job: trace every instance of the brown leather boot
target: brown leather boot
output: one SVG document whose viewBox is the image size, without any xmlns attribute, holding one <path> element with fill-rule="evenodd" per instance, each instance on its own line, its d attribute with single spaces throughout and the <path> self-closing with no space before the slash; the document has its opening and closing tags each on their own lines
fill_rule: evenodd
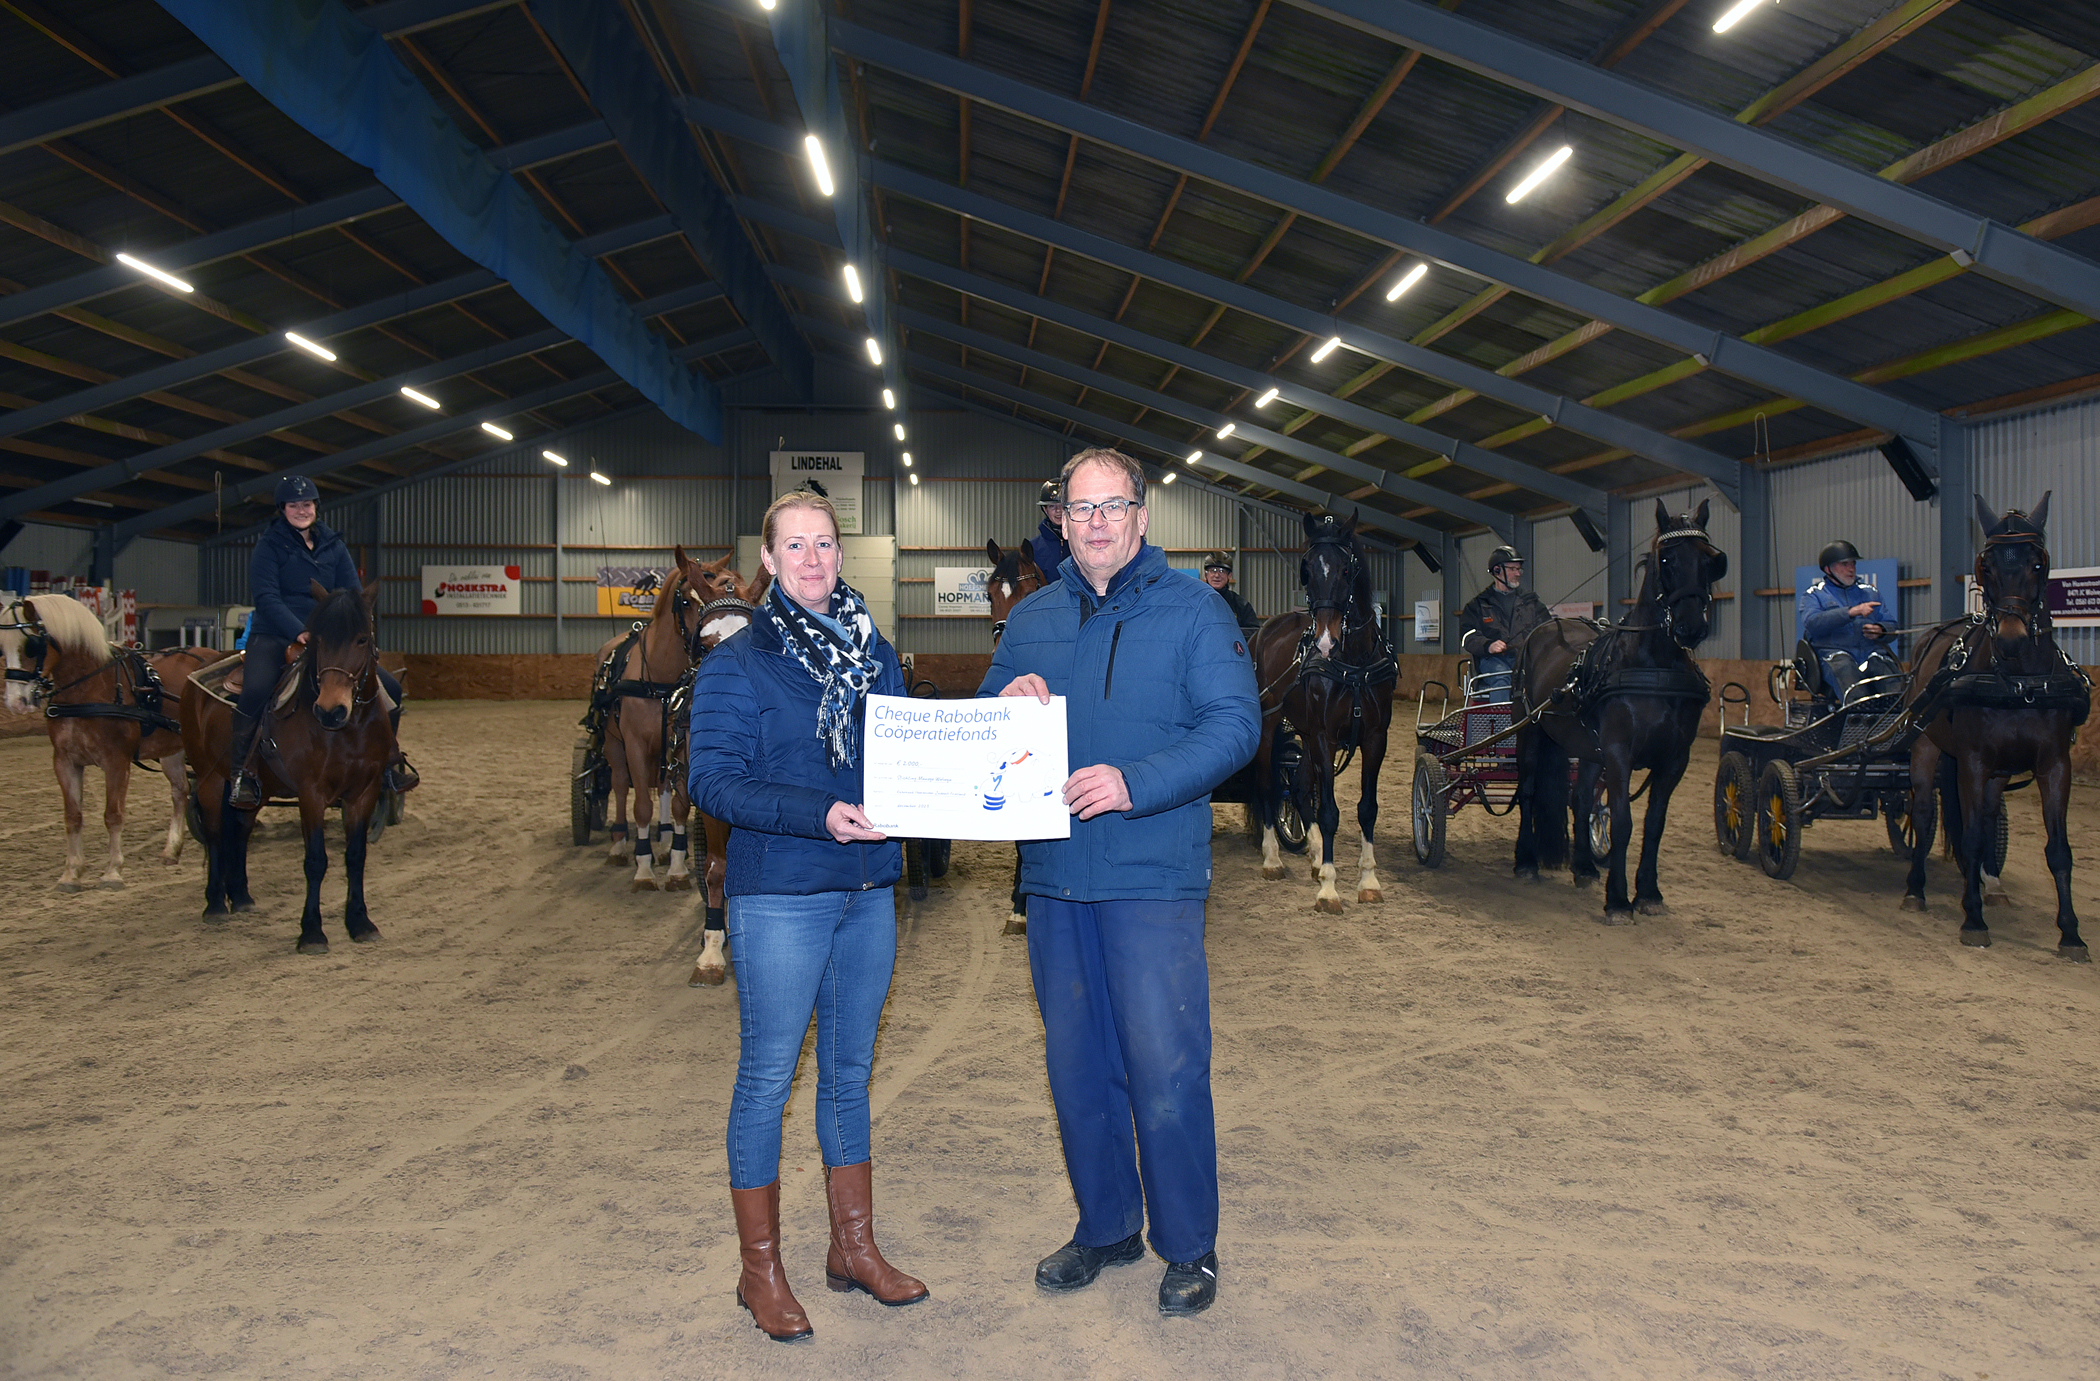
<svg viewBox="0 0 2100 1381">
<path fill-rule="evenodd" d="M 806 1341 L 814 1336 L 811 1325 L 785 1279 L 778 1252 L 779 1222 L 779 1181 L 756 1189 L 730 1190 L 741 1247 L 742 1269 L 737 1291 L 737 1301 L 751 1313 L 756 1326 L 774 1340 L 784 1342 Z"/>
<path fill-rule="evenodd" d="M 835 1291 L 864 1290 L 884 1305 L 895 1307 L 916 1303 L 928 1297 L 927 1288 L 919 1281 L 895 1269 L 882 1256 L 875 1243 L 872 1230 L 871 1162 L 825 1170 L 831 1229 L 831 1240 L 826 1267 L 828 1286 Z"/>
</svg>

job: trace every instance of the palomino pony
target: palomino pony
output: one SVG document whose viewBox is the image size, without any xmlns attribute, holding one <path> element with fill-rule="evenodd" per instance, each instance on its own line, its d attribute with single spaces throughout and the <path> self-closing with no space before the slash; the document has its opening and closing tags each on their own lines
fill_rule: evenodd
<svg viewBox="0 0 2100 1381">
<path fill-rule="evenodd" d="M 671 788 L 664 775 L 670 701 L 701 655 L 707 620 L 704 611 L 733 591 L 732 554 L 706 564 L 694 562 L 680 547 L 674 548 L 675 566 L 659 589 L 649 621 L 600 648 L 599 662 L 609 698 L 604 727 L 604 753 L 610 768 L 612 805 L 606 866 L 634 865 L 630 890 L 659 890 L 653 867 L 652 824 L 660 804 L 668 805 Z M 665 890 L 689 890 L 692 885 L 687 862 L 687 839 L 682 816 L 674 825 Z M 629 789 L 634 790 L 632 854 L 627 849 Z"/>
<path fill-rule="evenodd" d="M 310 581 L 315 606 L 306 624 L 307 643 L 292 666 L 293 694 L 266 712 L 256 756 L 263 799 L 296 797 L 305 844 L 306 897 L 297 952 L 324 955 L 330 946 L 322 927 L 319 891 L 328 866 L 325 828 L 327 807 L 340 802 L 345 830 L 346 930 L 355 943 L 376 941 L 380 933 L 370 919 L 363 890 L 369 826 L 398 743 L 380 681 L 372 617 L 380 586 L 330 591 Z M 205 920 L 254 909 L 247 876 L 247 850 L 256 812 L 235 809 L 227 803 L 231 708 L 192 682 L 186 685 L 181 707 L 182 741 L 196 770 L 201 832 L 209 853 Z M 244 667 L 243 675 L 280 676 L 280 667 Z"/>
<path fill-rule="evenodd" d="M 985 550 L 993 568 L 986 584 L 992 620 L 992 637 L 995 650 L 1012 611 L 1025 597 L 1048 585 L 1050 578 L 1035 563 L 1026 543 L 1003 551 L 994 539 L 988 539 Z M 1016 843 L 1014 880 L 1010 895 L 1010 914 L 1003 931 L 1007 935 L 1026 935 L 1026 902 L 1020 890 L 1020 868 L 1019 847 Z"/>
<path fill-rule="evenodd" d="M 1921 733 L 1911 752 L 1912 818 L 1927 819 L 1936 780 L 1941 790 L 1948 835 L 1964 873 L 1962 945 L 1988 948 L 1992 938 L 1983 917 L 1982 878 L 1990 823 L 2002 808 L 2002 795 L 2012 774 L 2030 772 L 2039 794 L 2046 834 L 2044 856 L 2058 891 L 2059 957 L 2089 963 L 2089 951 L 2079 932 L 2071 895 L 2072 857 L 2065 826 L 2071 775 L 2069 752 L 2075 730 L 2090 714 L 2091 683 L 2055 642 L 2045 596 L 2051 561 L 2043 534 L 2051 495 L 2046 494 L 2031 512 L 1996 514 L 1978 497 L 1974 505 L 1986 540 L 1974 567 L 1986 610 L 1979 618 L 1953 620 L 1926 633 L 1917 647 L 1906 704 Z M 1922 833 L 1913 850 L 1903 907 L 1925 911 L 1924 878 L 1929 836 Z"/>
<path fill-rule="evenodd" d="M 1711 688 L 1689 653 L 1710 631 L 1712 585 L 1727 573 L 1727 556 L 1712 545 L 1706 530 L 1710 504 L 1703 501 L 1695 513 L 1674 516 L 1657 500 L 1657 534 L 1644 561 L 1640 593 L 1628 622 L 1618 625 L 1566 618 L 1552 619 L 1531 631 L 1520 644 L 1513 689 L 1514 714 L 1532 721 L 1517 734 L 1520 818 L 1515 851 L 1516 876 L 1534 882 L 1541 866 L 1558 866 L 1568 851 L 1569 758 L 1582 761 L 1571 801 L 1594 801 L 1600 772 L 1607 783 L 1612 823 L 1604 924 L 1622 924 L 1666 910 L 1657 882 L 1657 853 L 1672 793 L 1686 770 Z M 1628 899 L 1625 864 L 1632 828 L 1630 777 L 1635 769 L 1646 769 L 1648 801 L 1633 899 Z M 1598 876 L 1587 827 L 1575 830 L 1572 871 L 1576 886 L 1586 886 Z"/>
<path fill-rule="evenodd" d="M 1278 720 L 1287 718 L 1300 734 L 1305 751 L 1296 791 L 1300 815 L 1316 823 L 1318 843 L 1316 910 L 1339 914 L 1343 905 L 1336 886 L 1335 841 L 1340 820 L 1334 784 L 1350 753 L 1361 753 L 1361 794 L 1357 813 L 1361 838 L 1357 901 L 1370 904 L 1383 900 L 1373 850 L 1378 778 L 1387 749 L 1398 663 L 1377 619 L 1355 517 L 1306 514 L 1304 521 L 1307 546 L 1300 572 L 1308 609 L 1272 616 L 1255 635 L 1253 653 L 1263 713 L 1262 739 L 1255 758 L 1258 799 L 1263 823 L 1263 878 L 1285 878 L 1276 827 L 1279 800 L 1272 766 Z"/>
<path fill-rule="evenodd" d="M 98 766 L 104 775 L 108 856 L 100 887 L 123 887 L 121 835 L 132 763 L 156 761 L 170 784 L 173 813 L 161 858 L 166 865 L 178 863 L 183 845 L 182 824 L 188 797 L 181 736 L 163 707 L 164 677 L 183 685 L 190 672 L 222 655 L 210 649 L 181 649 L 151 657 L 134 650 L 110 648 L 101 620 L 69 594 L 30 595 L 0 614 L 0 647 L 6 655 L 8 708 L 28 711 L 41 701 L 53 750 L 53 770 L 61 788 L 67 839 L 67 862 L 58 884 L 60 891 L 77 891 L 85 864 L 82 804 L 86 766 Z"/>
</svg>

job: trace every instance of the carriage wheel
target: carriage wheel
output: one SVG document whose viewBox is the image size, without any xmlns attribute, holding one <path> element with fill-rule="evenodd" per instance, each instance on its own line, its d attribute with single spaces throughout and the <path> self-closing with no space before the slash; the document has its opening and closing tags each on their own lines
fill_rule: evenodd
<svg viewBox="0 0 2100 1381">
<path fill-rule="evenodd" d="M 591 789 L 595 775 L 593 757 L 589 740 L 583 737 L 575 745 L 572 754 L 571 805 L 572 843 L 580 847 L 591 843 L 592 823 Z"/>
<path fill-rule="evenodd" d="M 1275 826 L 1281 848 L 1291 854 L 1303 854 L 1308 846 L 1308 832 L 1305 820 L 1298 809 L 1296 792 L 1299 775 L 1304 770 L 1302 750 L 1294 735 L 1279 731 L 1276 752 L 1272 762 L 1273 780 L 1271 786 L 1277 800 Z"/>
<path fill-rule="evenodd" d="M 1918 833 L 1922 828 L 1926 849 L 1930 849 L 1937 827 L 1936 806 L 1928 801 L 1926 813 L 1921 819 L 1914 819 L 1911 813 L 1909 794 L 1902 792 L 1890 792 L 1883 797 L 1883 809 L 1889 841 L 1896 855 L 1907 861 L 1911 858 Z"/>
<path fill-rule="evenodd" d="M 401 823 L 405 813 L 405 800 L 403 794 L 388 788 L 384 795 L 384 804 L 387 824 L 391 826 Z"/>
<path fill-rule="evenodd" d="M 942 878 L 948 873 L 952 855 L 952 839 L 925 840 L 925 863 L 927 875 L 934 879 Z"/>
<path fill-rule="evenodd" d="M 926 874 L 924 864 L 926 841 L 915 838 L 909 838 L 903 841 L 904 873 L 909 898 L 914 901 L 923 901 L 927 897 Z"/>
<path fill-rule="evenodd" d="M 1987 871 L 1994 877 L 2001 877 L 2009 849 L 2009 827 L 2003 804 L 1994 818 Z"/>
<path fill-rule="evenodd" d="M 1732 750 L 1721 757 L 1715 785 L 1714 814 L 1717 840 L 1721 851 L 1739 861 L 1747 861 L 1756 833 L 1752 822 L 1756 785 L 1747 756 Z"/>
<path fill-rule="evenodd" d="M 1308 846 L 1308 829 L 1298 809 L 1294 795 L 1287 792 L 1279 798 L 1276 811 L 1276 827 L 1279 843 L 1282 849 L 1293 854 L 1303 854 Z"/>
<path fill-rule="evenodd" d="M 1799 780 L 1793 766 L 1784 760 L 1776 759 L 1768 763 L 1760 779 L 1756 796 L 1757 810 L 1755 821 L 1760 866 L 1766 874 L 1777 881 L 1791 878 L 1799 860 L 1803 822 Z"/>
<path fill-rule="evenodd" d="M 1612 820 L 1608 795 L 1601 785 L 1590 805 L 1586 818 L 1593 860 L 1608 859 L 1612 844 L 1611 836 Z"/>
<path fill-rule="evenodd" d="M 1411 817 L 1414 851 L 1419 865 L 1431 868 L 1439 867 L 1446 860 L 1445 833 L 1447 813 L 1446 789 L 1447 781 L 1443 765 L 1435 756 L 1425 752 L 1417 755 L 1411 797 Z"/>
</svg>

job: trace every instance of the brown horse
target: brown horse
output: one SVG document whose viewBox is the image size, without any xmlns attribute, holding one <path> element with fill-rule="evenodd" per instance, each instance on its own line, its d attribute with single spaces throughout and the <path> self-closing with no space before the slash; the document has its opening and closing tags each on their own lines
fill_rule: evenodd
<svg viewBox="0 0 2100 1381">
<path fill-rule="evenodd" d="M 2044 532 L 2050 498 L 2047 493 L 2031 512 L 1996 514 L 1978 497 L 1974 506 L 1985 537 L 1974 571 L 1986 607 L 1983 616 L 1944 623 L 1925 635 L 1916 650 L 1906 704 L 1920 733 L 1911 755 L 1911 818 L 1928 820 L 1936 784 L 1964 876 L 1962 945 L 1988 948 L 1992 938 L 1983 917 L 1982 880 L 1989 826 L 2000 811 L 2007 782 L 2015 773 L 2030 773 L 2039 793 L 2046 835 L 2044 858 L 2056 884 L 2060 958 L 2089 963 L 2089 952 L 2079 932 L 2071 895 L 2072 858 L 2066 827 L 2072 735 L 2090 713 L 2091 682 L 2055 644 L 2046 598 L 2050 562 Z M 1920 829 L 1906 885 L 1903 908 L 1925 911 L 1924 878 L 1930 833 Z"/>
<path fill-rule="evenodd" d="M 341 804 L 345 832 L 346 930 L 355 943 L 376 941 L 380 933 L 370 919 L 363 891 L 368 829 L 398 747 L 389 709 L 380 684 L 373 615 L 380 586 L 330 591 L 311 581 L 315 606 L 306 624 L 306 643 L 293 665 L 291 699 L 266 713 L 257 758 L 263 798 L 296 797 L 305 843 L 306 897 L 297 952 L 325 954 L 330 946 L 322 928 L 319 889 L 327 870 L 325 815 L 330 804 Z M 181 708 L 182 740 L 196 771 L 196 801 L 208 858 L 206 920 L 254 908 L 247 877 L 247 849 L 256 811 L 234 809 L 227 800 L 232 709 L 191 682 L 185 687 Z M 279 667 L 244 667 L 244 675 L 279 676 Z"/>
<path fill-rule="evenodd" d="M 992 641 L 996 649 L 1013 608 L 1029 595 L 1043 588 L 1050 580 L 1036 564 L 1026 543 L 1004 551 L 994 539 L 988 539 L 985 552 L 993 567 L 986 585 L 992 620 Z M 1026 903 L 1020 891 L 1019 845 L 1017 843 L 1014 881 L 1010 896 L 1010 914 L 1003 931 L 1007 935 L 1026 935 Z"/>
<path fill-rule="evenodd" d="M 211 649 L 180 649 L 152 656 L 109 646 L 101 620 L 68 594 L 32 595 L 0 611 L 0 647 L 8 667 L 8 708 L 26 710 L 41 701 L 53 750 L 53 769 L 61 789 L 67 838 L 67 862 L 57 886 L 65 892 L 79 891 L 85 863 L 82 802 L 86 767 L 93 764 L 104 773 L 108 856 L 100 887 L 123 887 L 121 834 L 132 764 L 156 760 L 171 786 L 172 816 L 161 858 L 165 865 L 178 863 L 183 845 L 182 824 L 188 797 L 181 737 L 163 704 L 164 687 L 179 692 L 190 672 L 222 655 Z"/>
<path fill-rule="evenodd" d="M 1300 816 L 1316 822 L 1318 843 L 1316 911 L 1339 913 L 1343 904 L 1336 885 L 1335 840 L 1340 820 L 1334 782 L 1350 753 L 1361 753 L 1359 903 L 1382 901 L 1372 841 L 1378 812 L 1377 781 L 1387 749 L 1398 664 L 1377 620 L 1355 514 L 1345 521 L 1333 515 L 1308 513 L 1304 519 L 1307 547 L 1300 574 L 1308 609 L 1270 617 L 1254 637 L 1253 653 L 1263 717 L 1262 739 L 1254 763 L 1263 827 L 1263 877 L 1273 880 L 1286 877 L 1275 830 L 1279 799 L 1273 762 L 1279 721 L 1287 717 L 1303 740 L 1304 756 L 1295 789 Z"/>
<path fill-rule="evenodd" d="M 1711 629 L 1712 585 L 1726 574 L 1729 559 L 1707 537 L 1708 502 L 1693 513 L 1673 516 L 1658 499 L 1655 512 L 1658 531 L 1645 561 L 1640 593 L 1628 621 L 1618 625 L 1555 618 L 1533 629 L 1521 642 L 1514 680 L 1514 712 L 1538 717 L 1516 736 L 1520 816 L 1515 852 L 1515 876 L 1535 882 L 1540 866 L 1558 866 L 1568 852 L 1570 802 L 1593 802 L 1601 774 L 1608 790 L 1612 826 L 1603 923 L 1617 925 L 1666 910 L 1658 884 L 1657 855 L 1671 796 L 1685 771 L 1711 689 L 1690 653 Z M 1648 803 L 1632 899 L 1627 891 L 1626 856 L 1632 833 L 1630 773 L 1646 768 Z M 1577 886 L 1586 886 L 1598 876 L 1587 827 L 1575 830 L 1572 873 Z M 1570 757 L 1581 760 L 1573 796 L 1568 787 Z"/>
</svg>

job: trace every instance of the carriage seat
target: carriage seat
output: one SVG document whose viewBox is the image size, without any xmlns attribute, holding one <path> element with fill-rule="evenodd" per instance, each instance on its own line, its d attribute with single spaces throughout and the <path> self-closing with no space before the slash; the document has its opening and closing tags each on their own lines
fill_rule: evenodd
<svg viewBox="0 0 2100 1381">
<path fill-rule="evenodd" d="M 1806 639 L 1797 641 L 1794 658 L 1794 664 L 1804 686 L 1816 701 L 1827 701 L 1833 698 L 1831 689 L 1825 679 L 1823 667 L 1819 656 Z"/>
</svg>

